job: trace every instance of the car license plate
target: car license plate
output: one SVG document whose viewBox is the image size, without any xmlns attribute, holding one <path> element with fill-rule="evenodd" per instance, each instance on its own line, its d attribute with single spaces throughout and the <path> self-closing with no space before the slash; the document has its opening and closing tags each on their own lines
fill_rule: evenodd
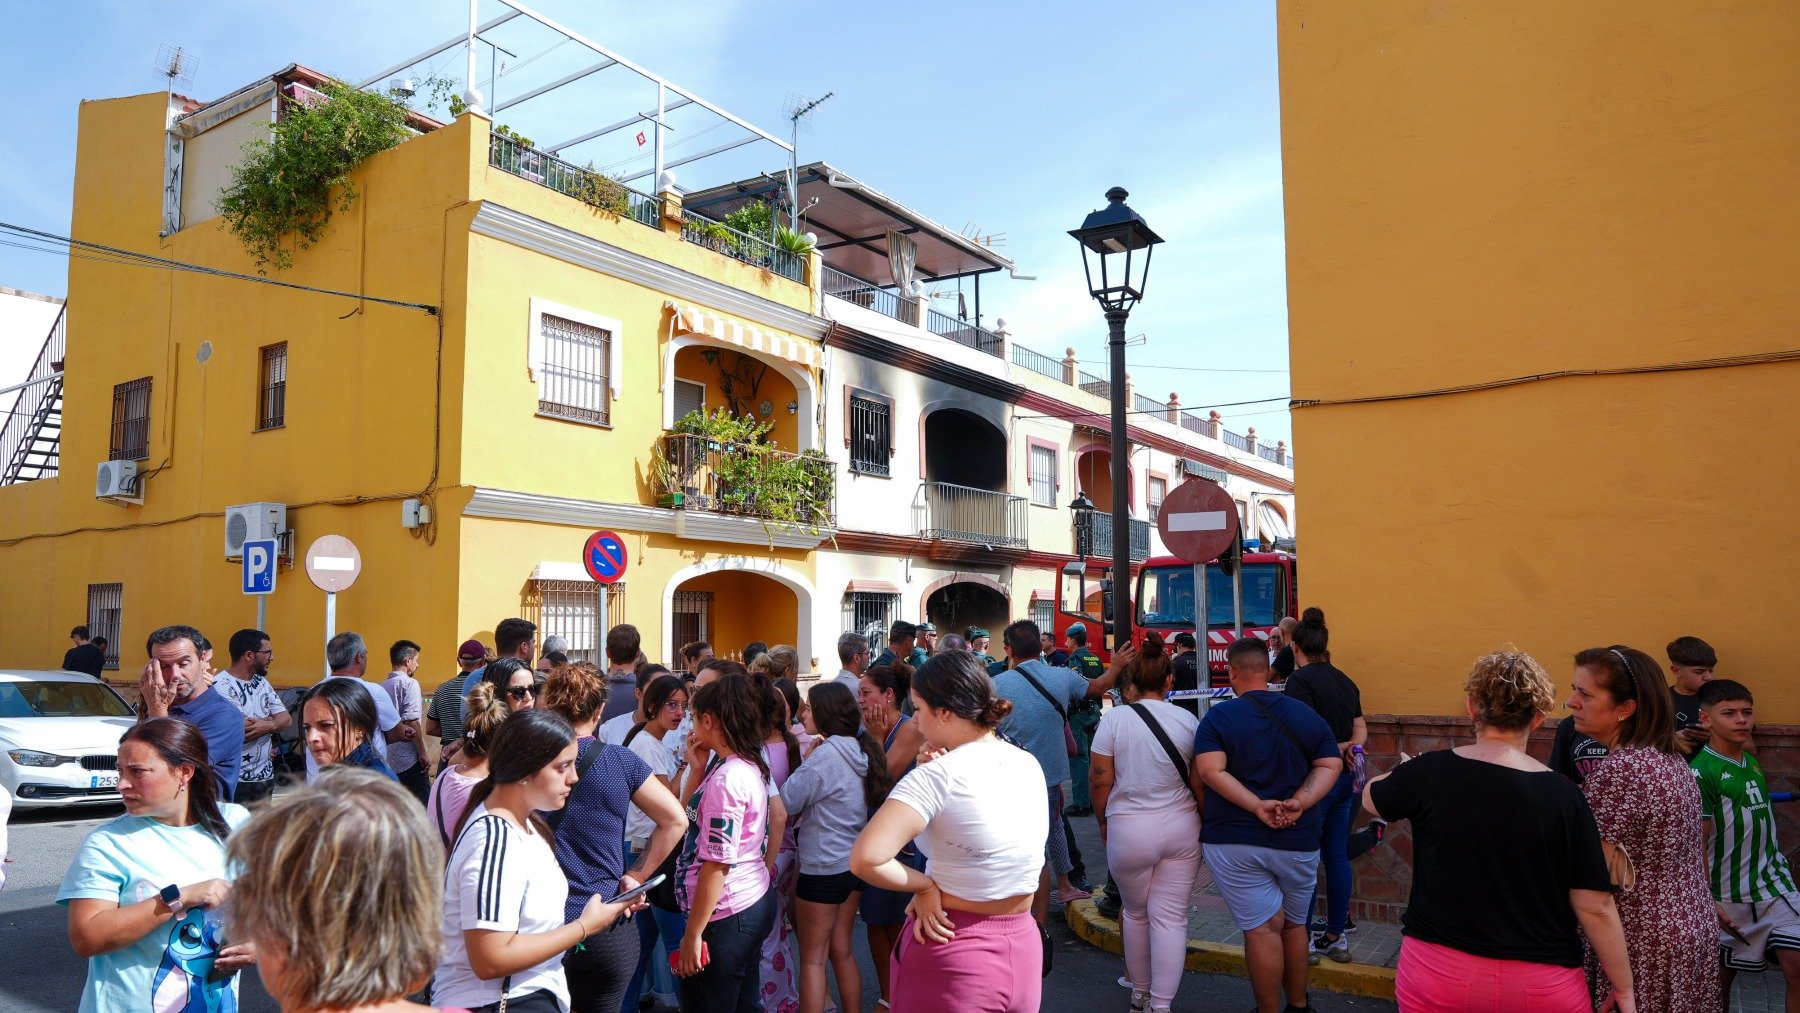
<svg viewBox="0 0 1800 1013">
<path fill-rule="evenodd" d="M 117 773 L 109 773 L 92 775 L 90 789 L 111 788 L 117 788 L 119 779 Z"/>
</svg>

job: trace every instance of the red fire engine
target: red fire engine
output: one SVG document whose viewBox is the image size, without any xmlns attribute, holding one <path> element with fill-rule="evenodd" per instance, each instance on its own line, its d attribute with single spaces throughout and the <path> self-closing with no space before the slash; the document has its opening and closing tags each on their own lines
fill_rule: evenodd
<svg viewBox="0 0 1800 1013">
<path fill-rule="evenodd" d="M 1147 630 L 1156 630 L 1169 642 L 1180 632 L 1194 633 L 1207 655 L 1213 685 L 1225 686 L 1225 651 L 1234 635 L 1232 578 L 1224 573 L 1216 562 L 1204 565 L 1205 634 L 1198 632 L 1195 617 L 1195 566 L 1172 556 L 1155 556 L 1134 567 L 1135 588 L 1132 601 L 1135 612 L 1131 640 L 1139 643 Z M 1242 562 L 1243 633 L 1267 639 L 1282 617 L 1297 615 L 1297 556 L 1287 552 L 1245 552 Z M 1054 629 L 1059 646 L 1065 643 L 1067 628 L 1078 621 L 1088 626 L 1090 648 L 1104 659 L 1110 655 L 1102 643 L 1103 611 L 1110 617 L 1111 593 L 1105 580 L 1090 579 L 1083 564 L 1075 561 L 1064 568 Z"/>
</svg>

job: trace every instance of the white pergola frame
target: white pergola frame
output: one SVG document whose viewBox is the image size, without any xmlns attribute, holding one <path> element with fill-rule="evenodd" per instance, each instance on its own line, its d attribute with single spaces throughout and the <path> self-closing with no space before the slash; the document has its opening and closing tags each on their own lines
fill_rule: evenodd
<svg viewBox="0 0 1800 1013">
<path fill-rule="evenodd" d="M 625 178 L 628 183 L 648 176 L 660 182 L 664 170 L 695 162 L 751 143 L 766 142 L 777 146 L 791 162 L 796 151 L 793 144 L 762 129 L 516 0 L 495 0 L 508 10 L 487 21 L 479 21 L 479 0 L 470 0 L 468 30 L 360 82 L 359 89 L 378 85 L 398 73 L 464 44 L 467 48 L 466 103 L 471 110 L 488 114 L 476 85 L 477 48 L 483 34 L 522 16 L 589 50 L 599 58 L 599 62 L 496 105 L 491 112 L 496 113 L 522 104 L 611 67 L 622 67 L 657 86 L 657 108 L 572 137 L 544 149 L 553 154 L 649 120 L 654 137 L 653 168 Z M 665 117 L 671 110 L 695 105 L 748 132 L 748 135 L 671 162 L 665 161 Z"/>
</svg>

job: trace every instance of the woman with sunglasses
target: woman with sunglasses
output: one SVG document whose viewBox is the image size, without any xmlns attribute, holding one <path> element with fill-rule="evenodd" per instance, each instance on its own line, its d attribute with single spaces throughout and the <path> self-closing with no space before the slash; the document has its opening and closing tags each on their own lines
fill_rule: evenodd
<svg viewBox="0 0 1800 1013">
<path fill-rule="evenodd" d="M 488 665 L 483 672 L 481 681 L 493 685 L 497 697 L 505 701 L 510 713 L 534 708 L 540 691 L 536 672 L 522 660 L 515 658 L 499 659 Z"/>
<path fill-rule="evenodd" d="M 375 702 L 360 679 L 329 678 L 313 686 L 302 699 L 301 712 L 302 721 L 301 738 L 318 770 L 339 763 L 369 769 L 398 780 L 395 774 L 377 753 L 373 745 L 378 719 Z"/>
</svg>

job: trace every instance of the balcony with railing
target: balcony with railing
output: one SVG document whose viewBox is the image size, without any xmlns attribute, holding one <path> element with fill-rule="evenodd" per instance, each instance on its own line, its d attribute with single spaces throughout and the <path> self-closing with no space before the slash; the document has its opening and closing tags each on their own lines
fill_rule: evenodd
<svg viewBox="0 0 1800 1013">
<path fill-rule="evenodd" d="M 982 545 L 990 549 L 1005 548 L 1027 548 L 1029 503 L 1026 497 L 942 482 L 926 482 L 921 484 L 915 507 L 919 533 L 922 537 Z"/>
<path fill-rule="evenodd" d="M 880 286 L 828 266 L 823 266 L 821 280 L 823 294 L 839 298 L 906 324 L 918 326 L 917 304 L 915 300 L 902 296 L 893 286 Z"/>
<path fill-rule="evenodd" d="M 26 385 L 18 391 L 0 429 L 0 486 L 58 475 L 60 461 L 60 436 L 63 397 L 62 376 L 67 338 L 65 306 L 58 314 L 26 378 Z"/>
<path fill-rule="evenodd" d="M 932 309 L 927 312 L 929 329 L 932 333 L 1000 359 L 1004 354 L 1004 341 L 994 332 L 965 320 Z"/>
<path fill-rule="evenodd" d="M 1015 343 L 1011 347 L 1011 360 L 1014 365 L 1020 366 L 1037 374 L 1061 382 L 1064 378 L 1064 370 L 1061 361 Z"/>
<path fill-rule="evenodd" d="M 638 192 L 593 167 L 580 167 L 498 133 L 491 133 L 489 140 L 489 165 L 581 201 L 601 211 L 654 228 L 659 227 L 660 200 Z"/>
<path fill-rule="evenodd" d="M 1111 384 L 1109 380 L 1095 375 L 1084 370 L 1078 372 L 1078 386 L 1084 391 L 1105 399 L 1111 399 Z"/>
<path fill-rule="evenodd" d="M 666 433 L 659 438 L 653 461 L 652 477 L 660 505 L 674 509 L 756 518 L 770 526 L 817 534 L 834 530 L 837 464 L 819 452 L 792 453 L 764 444 L 728 444 L 690 433 Z"/>
<path fill-rule="evenodd" d="M 682 239 L 755 267 L 763 269 L 805 285 L 806 254 L 785 249 L 768 240 L 751 235 L 687 209 L 683 209 Z"/>
<path fill-rule="evenodd" d="M 1111 556 L 1114 527 L 1112 514 L 1106 510 L 1074 510 L 1074 530 L 1076 554 L 1084 558 Z M 1139 563 L 1149 557 L 1151 526 L 1149 521 L 1129 518 L 1130 560 Z"/>
</svg>

